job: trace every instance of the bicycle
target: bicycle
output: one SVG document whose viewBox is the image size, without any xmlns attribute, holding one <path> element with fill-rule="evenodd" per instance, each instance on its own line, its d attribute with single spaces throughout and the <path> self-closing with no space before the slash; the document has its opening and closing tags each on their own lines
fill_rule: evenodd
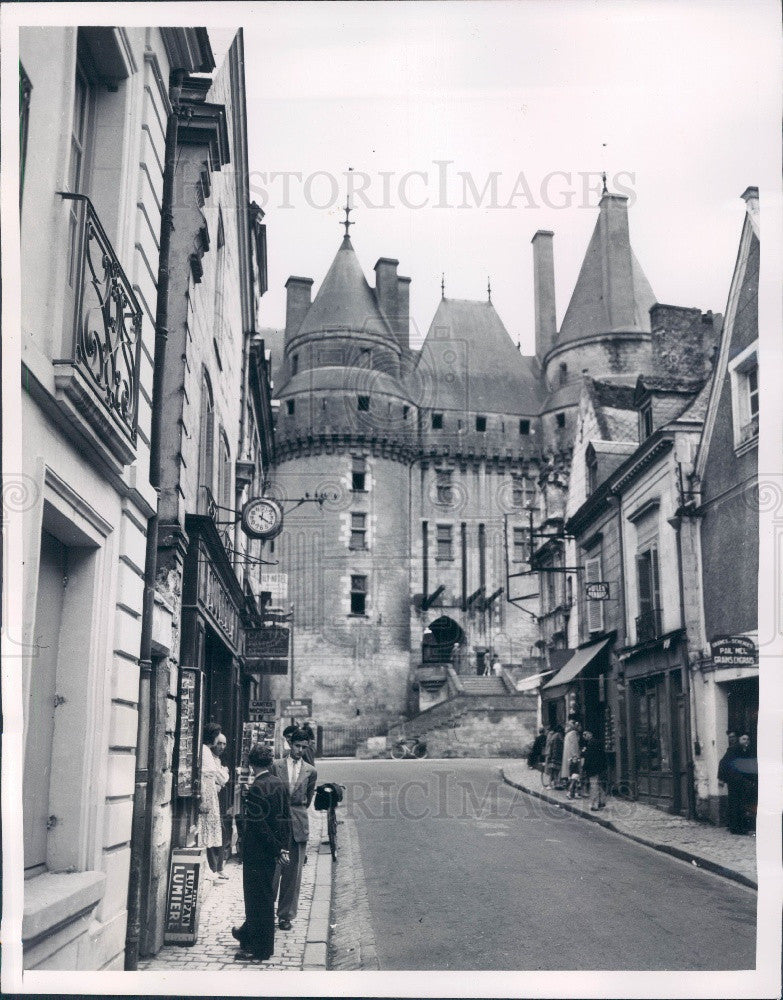
<svg viewBox="0 0 783 1000">
<path fill-rule="evenodd" d="M 333 863 L 337 863 L 337 828 L 338 822 L 336 814 L 337 805 L 342 801 L 345 786 L 335 783 L 328 783 L 317 786 L 314 802 L 314 808 L 318 811 L 327 811 L 327 828 L 328 840 L 322 843 L 329 845 Z"/>
<path fill-rule="evenodd" d="M 392 745 L 390 752 L 392 759 L 400 760 L 408 758 L 422 759 L 427 756 L 427 745 L 417 737 L 413 740 L 402 738 Z"/>
</svg>

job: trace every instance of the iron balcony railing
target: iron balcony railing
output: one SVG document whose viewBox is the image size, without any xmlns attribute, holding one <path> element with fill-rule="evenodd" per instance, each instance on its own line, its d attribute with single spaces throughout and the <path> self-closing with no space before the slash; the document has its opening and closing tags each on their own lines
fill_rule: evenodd
<svg viewBox="0 0 783 1000">
<path fill-rule="evenodd" d="M 137 438 L 141 349 L 142 311 L 131 285 L 88 197 L 61 191 L 61 196 L 69 205 L 69 244 L 68 283 L 73 299 L 72 320 L 66 319 L 64 346 L 70 356 L 57 359 L 54 364 L 75 368 L 126 439 L 135 447 Z"/>
<path fill-rule="evenodd" d="M 636 627 L 637 643 L 643 643 L 651 641 L 662 636 L 662 627 L 661 610 L 657 608 L 645 612 L 636 618 Z"/>
</svg>

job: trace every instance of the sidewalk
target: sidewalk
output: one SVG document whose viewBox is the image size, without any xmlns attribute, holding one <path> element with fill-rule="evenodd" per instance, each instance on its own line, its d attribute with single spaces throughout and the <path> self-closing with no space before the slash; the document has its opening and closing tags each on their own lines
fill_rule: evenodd
<svg viewBox="0 0 783 1000">
<path fill-rule="evenodd" d="M 275 930 L 275 955 L 264 963 L 235 960 L 238 945 L 231 933 L 232 926 L 240 925 L 244 919 L 244 911 L 241 864 L 234 859 L 227 862 L 225 869 L 228 880 L 215 880 L 208 890 L 200 913 L 198 943 L 192 946 L 165 945 L 155 957 L 139 960 L 138 971 L 186 970 L 190 971 L 243 970 L 325 970 L 332 880 L 331 858 L 328 847 L 320 844 L 326 836 L 325 814 L 311 811 L 307 861 L 303 869 L 298 913 L 289 932 Z"/>
<path fill-rule="evenodd" d="M 757 888 L 756 837 L 732 835 L 727 829 L 674 816 L 638 801 L 608 797 L 606 807 L 598 812 L 591 812 L 588 799 L 569 799 L 566 793 L 542 788 L 539 770 L 528 768 L 527 763 L 507 763 L 500 768 L 501 774 L 506 783 L 636 841 L 751 887 Z"/>
</svg>

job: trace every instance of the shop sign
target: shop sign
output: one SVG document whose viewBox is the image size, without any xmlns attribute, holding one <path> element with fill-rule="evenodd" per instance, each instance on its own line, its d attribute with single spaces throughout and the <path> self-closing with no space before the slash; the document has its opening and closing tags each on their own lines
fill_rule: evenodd
<svg viewBox="0 0 783 1000">
<path fill-rule="evenodd" d="M 245 668 L 247 672 L 266 675 L 272 674 L 281 675 L 287 674 L 288 668 L 289 628 L 276 624 L 272 624 L 245 631 Z"/>
<path fill-rule="evenodd" d="M 259 722 L 274 721 L 276 714 L 276 710 L 277 702 L 273 698 L 272 700 L 250 700 L 249 705 L 249 718 L 251 722 Z"/>
<path fill-rule="evenodd" d="M 285 603 L 288 599 L 288 574 L 285 572 L 272 572 L 270 573 L 262 572 L 260 589 L 270 593 L 273 605 L 275 603 Z"/>
<path fill-rule="evenodd" d="M 307 718 L 312 717 L 312 698 L 306 698 L 304 699 L 281 699 L 280 704 L 280 714 L 281 718 Z"/>
<path fill-rule="evenodd" d="M 239 631 L 239 618 L 237 610 L 227 588 L 225 587 L 210 560 L 205 546 L 201 543 L 199 550 L 198 596 L 202 605 L 211 615 L 217 625 L 234 649 L 238 647 Z"/>
<path fill-rule="evenodd" d="M 197 939 L 201 900 L 200 895 L 202 866 L 205 860 L 204 848 L 182 848 L 173 850 L 171 859 L 164 939 L 165 944 L 194 945 Z"/>
<path fill-rule="evenodd" d="M 585 584 L 585 595 L 587 600 L 609 600 L 609 582 L 590 582 Z"/>
<path fill-rule="evenodd" d="M 726 637 L 710 642 L 712 662 L 716 666 L 755 666 L 758 662 L 758 655 L 755 642 L 750 638 L 743 636 Z"/>
<path fill-rule="evenodd" d="M 180 671 L 178 752 L 177 767 L 177 794 L 181 797 L 191 796 L 193 792 L 193 776 L 197 761 L 198 745 L 198 706 L 200 702 L 199 690 L 203 679 L 202 672 L 183 667 Z"/>
</svg>

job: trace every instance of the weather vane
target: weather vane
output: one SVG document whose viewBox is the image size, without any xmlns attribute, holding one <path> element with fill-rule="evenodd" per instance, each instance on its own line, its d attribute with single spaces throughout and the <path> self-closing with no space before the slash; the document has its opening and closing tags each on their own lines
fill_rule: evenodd
<svg viewBox="0 0 783 1000">
<path fill-rule="evenodd" d="M 442 298 L 445 298 L 445 273 L 446 272 L 442 273 L 441 284 L 441 288 Z"/>
<path fill-rule="evenodd" d="M 491 303 L 491 288 L 490 277 L 488 276 L 487 292 L 488 294 L 488 302 Z"/>
<path fill-rule="evenodd" d="M 345 238 L 349 239 L 349 226 L 356 224 L 348 219 L 350 214 L 353 210 L 350 204 L 350 182 L 348 185 L 348 190 L 346 196 L 346 204 L 344 209 L 345 213 L 345 220 L 339 223 L 345 227 Z M 352 167 L 349 167 L 349 174 L 352 173 Z"/>
</svg>

